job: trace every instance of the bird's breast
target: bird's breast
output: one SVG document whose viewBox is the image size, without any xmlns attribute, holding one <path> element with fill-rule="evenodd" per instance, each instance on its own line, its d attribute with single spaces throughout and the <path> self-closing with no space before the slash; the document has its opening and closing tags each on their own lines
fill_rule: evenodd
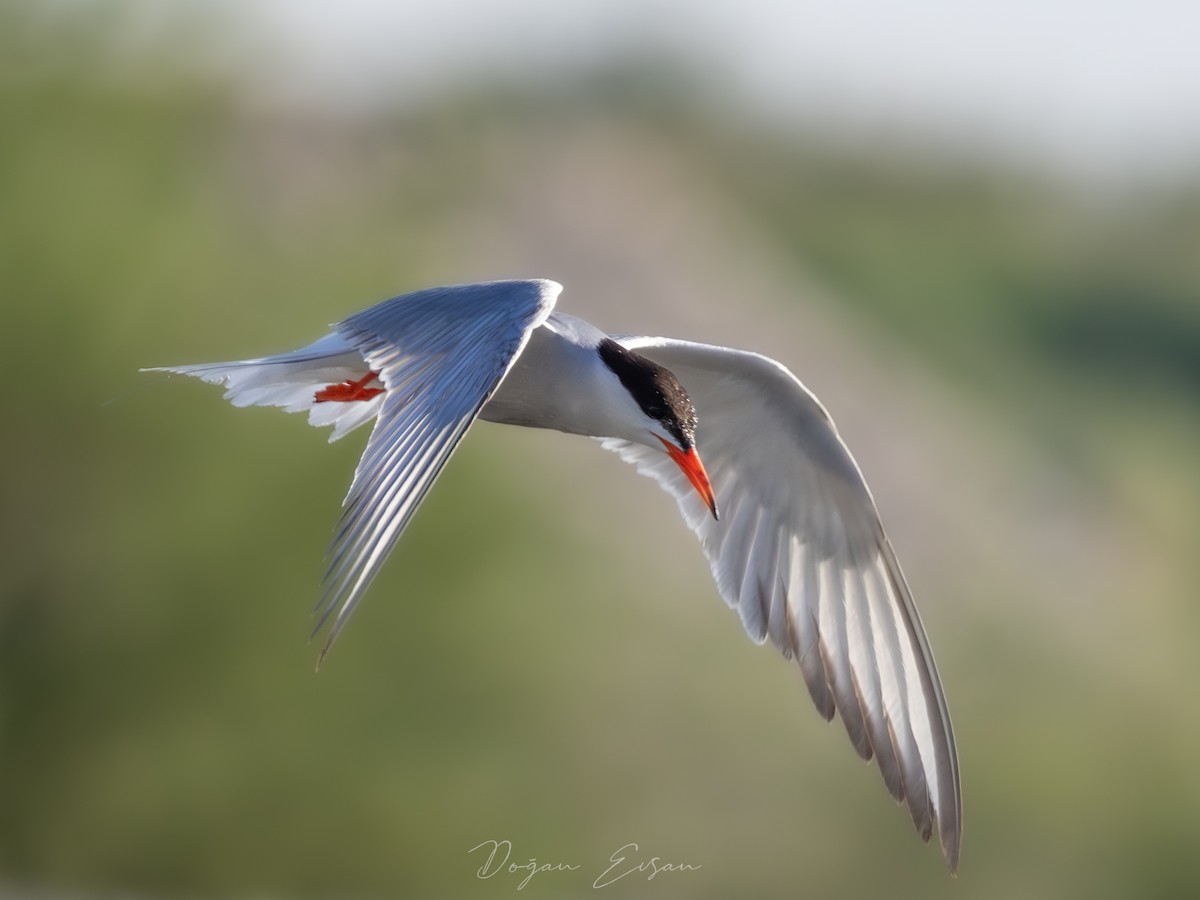
<svg viewBox="0 0 1200 900">
<path fill-rule="evenodd" d="M 624 437 L 627 428 L 621 425 L 619 412 L 629 401 L 615 376 L 602 362 L 595 348 L 581 341 L 573 333 L 564 334 L 541 326 L 533 332 L 526 346 L 480 414 L 480 418 L 504 424 L 553 429 L 570 433 L 602 437 Z"/>
</svg>

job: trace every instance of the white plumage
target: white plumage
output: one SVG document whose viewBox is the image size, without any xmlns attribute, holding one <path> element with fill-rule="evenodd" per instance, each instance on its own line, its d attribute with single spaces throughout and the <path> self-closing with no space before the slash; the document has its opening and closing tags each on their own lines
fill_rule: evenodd
<svg viewBox="0 0 1200 900">
<path fill-rule="evenodd" d="M 545 279 L 437 287 L 393 298 L 346 319 L 315 343 L 291 353 L 251 360 L 165 368 L 227 386 L 226 397 L 238 406 L 275 405 L 291 412 L 308 411 L 310 424 L 333 426 L 332 441 L 372 419 L 377 420 L 353 479 L 331 552 L 318 628 L 336 611 L 322 658 L 455 448 L 476 418 L 594 436 L 671 493 L 704 547 L 719 591 L 757 644 L 768 640 L 799 665 L 816 707 L 827 720 L 838 712 L 860 757 L 877 760 L 890 793 L 909 807 L 915 826 L 926 841 L 936 829 L 947 864 L 956 870 L 961 836 L 961 798 L 954 738 L 940 682 L 919 615 L 862 475 L 822 405 L 784 366 L 759 354 L 665 338 L 610 337 L 582 320 L 552 311 L 561 286 Z"/>
</svg>

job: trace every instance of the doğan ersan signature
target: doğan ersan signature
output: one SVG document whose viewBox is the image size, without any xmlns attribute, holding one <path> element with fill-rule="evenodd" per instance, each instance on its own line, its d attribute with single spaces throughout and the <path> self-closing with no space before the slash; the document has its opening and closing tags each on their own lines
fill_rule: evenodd
<svg viewBox="0 0 1200 900">
<path fill-rule="evenodd" d="M 515 886 L 517 890 L 523 889 L 536 876 L 544 873 L 581 871 L 583 864 L 540 861 L 533 857 L 523 860 L 513 859 L 512 841 L 488 839 L 469 849 L 468 854 L 478 854 L 483 861 L 474 874 L 481 880 L 501 875 L 521 877 Z M 693 871 L 702 867 L 698 864 L 663 861 L 658 855 L 646 859 L 636 842 L 630 842 L 616 849 L 606 861 L 591 867 L 590 871 L 600 870 L 591 885 L 597 890 L 632 875 L 642 876 L 648 882 L 663 873 Z"/>
</svg>

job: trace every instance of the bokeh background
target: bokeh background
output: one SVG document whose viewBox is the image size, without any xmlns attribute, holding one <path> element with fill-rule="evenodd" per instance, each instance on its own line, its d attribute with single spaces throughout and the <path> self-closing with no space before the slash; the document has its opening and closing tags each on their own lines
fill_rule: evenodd
<svg viewBox="0 0 1200 900">
<path fill-rule="evenodd" d="M 412 4 L 9 2 L 0 7 L 0 334 L 5 436 L 0 448 L 0 887 L 3 897 L 487 897 L 512 895 L 519 878 L 476 879 L 480 841 L 511 839 L 514 859 L 579 864 L 581 871 L 539 874 L 525 896 L 584 896 L 618 846 L 701 869 L 619 881 L 606 892 L 644 897 L 1192 897 L 1200 895 L 1200 611 L 1200 88 L 1194 7 L 1167 3 L 879 4 L 479 3 Z M 563 306 L 616 333 L 660 333 L 757 349 L 781 359 L 825 400 L 866 473 L 923 611 L 954 716 L 962 763 L 966 827 L 960 878 L 953 880 L 835 726 L 822 724 L 790 665 L 745 640 L 667 496 L 588 440 L 481 424 L 472 432 L 319 675 L 307 634 L 326 544 L 364 436 L 329 445 L 298 416 L 230 408 L 210 385 L 136 374 L 138 366 L 244 357 L 299 347 L 340 317 L 391 294 L 439 283 L 533 275 L 564 282 Z"/>
</svg>

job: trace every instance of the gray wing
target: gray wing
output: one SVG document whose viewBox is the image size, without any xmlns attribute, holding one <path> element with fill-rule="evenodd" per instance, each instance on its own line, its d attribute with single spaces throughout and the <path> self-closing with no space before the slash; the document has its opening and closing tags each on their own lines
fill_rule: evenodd
<svg viewBox="0 0 1200 900">
<path fill-rule="evenodd" d="M 355 473 L 331 549 L 315 636 L 336 608 L 337 612 L 321 653 L 322 660 L 358 602 L 464 434 L 523 349 L 531 332 L 547 318 L 562 287 L 552 281 L 530 280 L 439 287 L 393 298 L 352 316 L 333 327 L 359 351 L 386 388 L 377 421 Z"/>
<path fill-rule="evenodd" d="M 783 365 L 757 354 L 661 338 L 622 338 L 621 343 L 672 370 L 688 392 L 698 413 L 697 445 L 713 485 L 722 518 L 716 522 L 676 465 L 662 453 L 617 439 L 602 442 L 673 493 L 689 526 L 698 533 L 721 595 L 738 611 L 748 635 L 759 644 L 770 638 L 786 657 L 797 660 L 815 705 L 828 721 L 837 710 L 858 753 L 865 759 L 876 758 L 891 795 L 906 804 L 924 841 L 937 829 L 943 853 L 952 872 L 957 866 L 961 835 L 961 799 L 956 750 L 945 700 L 923 626 L 870 494 L 856 464 L 819 401 Z"/>
</svg>

